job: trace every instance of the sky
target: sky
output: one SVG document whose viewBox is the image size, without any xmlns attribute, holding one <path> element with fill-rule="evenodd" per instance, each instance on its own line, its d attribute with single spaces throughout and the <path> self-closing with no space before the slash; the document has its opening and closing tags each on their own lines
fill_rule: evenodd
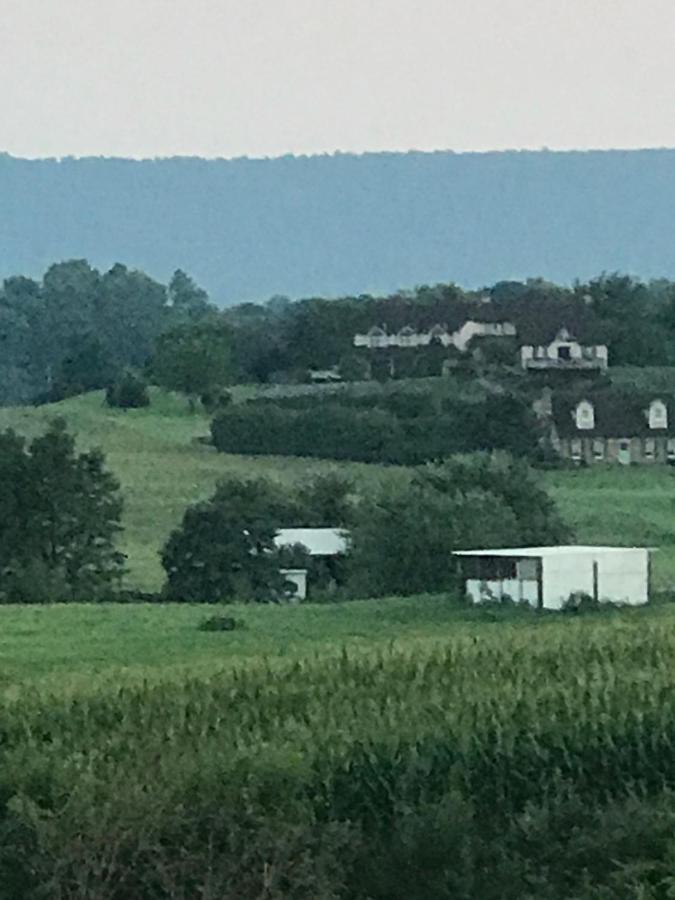
<svg viewBox="0 0 675 900">
<path fill-rule="evenodd" d="M 103 155 L 141 158 L 178 155 L 226 157 L 416 149 L 429 150 L 550 149 L 675 146 L 675 3 L 671 0 L 85 0 L 0 0 L 0 151 L 26 157 Z"/>
</svg>

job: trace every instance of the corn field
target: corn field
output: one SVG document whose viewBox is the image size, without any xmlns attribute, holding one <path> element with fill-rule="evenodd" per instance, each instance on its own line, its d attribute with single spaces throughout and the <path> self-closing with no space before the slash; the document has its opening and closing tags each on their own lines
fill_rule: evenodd
<svg viewBox="0 0 675 900">
<path fill-rule="evenodd" d="M 282 898 L 381 900 L 385 898 L 475 898 L 479 900 L 570 898 L 675 898 L 675 711 L 675 631 L 663 620 L 624 620 L 619 616 L 523 629 L 504 624 L 445 639 L 253 663 L 177 683 L 109 686 L 68 698 L 44 689 L 25 689 L 18 700 L 4 702 L 0 727 L 0 898 L 79 900 Z"/>
</svg>

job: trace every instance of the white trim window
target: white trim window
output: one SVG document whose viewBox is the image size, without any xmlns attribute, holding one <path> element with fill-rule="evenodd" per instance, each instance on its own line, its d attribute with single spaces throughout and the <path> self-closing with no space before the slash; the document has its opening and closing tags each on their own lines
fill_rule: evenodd
<svg viewBox="0 0 675 900">
<path fill-rule="evenodd" d="M 645 438 L 644 443 L 644 456 L 646 460 L 652 461 L 655 459 L 656 449 L 656 443 L 654 438 Z"/>
<path fill-rule="evenodd" d="M 592 430 L 595 426 L 595 420 L 593 404 L 586 400 L 582 400 L 577 405 L 575 413 L 576 425 L 579 430 Z"/>
<path fill-rule="evenodd" d="M 580 438 L 575 438 L 571 440 L 570 445 L 571 458 L 575 461 L 581 461 L 582 457 L 582 442 Z"/>
<path fill-rule="evenodd" d="M 650 429 L 666 429 L 668 426 L 668 414 L 666 404 L 657 398 L 650 403 L 648 415 Z"/>
<path fill-rule="evenodd" d="M 593 456 L 595 461 L 601 461 L 605 459 L 605 442 L 603 438 L 595 438 L 593 441 Z"/>
</svg>

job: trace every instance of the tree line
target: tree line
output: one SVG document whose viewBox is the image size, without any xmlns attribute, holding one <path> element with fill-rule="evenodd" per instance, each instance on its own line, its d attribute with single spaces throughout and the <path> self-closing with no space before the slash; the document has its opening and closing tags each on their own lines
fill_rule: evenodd
<svg viewBox="0 0 675 900">
<path fill-rule="evenodd" d="M 102 274 L 83 260 L 72 260 L 50 266 L 41 281 L 21 276 L 5 279 L 0 290 L 0 339 L 3 351 L 0 361 L 0 403 L 6 405 L 57 400 L 67 396 L 108 387 L 126 369 L 144 371 L 155 352 L 157 339 L 164 332 L 205 317 L 211 309 L 207 294 L 185 273 L 178 269 L 166 287 L 142 272 L 117 264 Z"/>
<path fill-rule="evenodd" d="M 185 393 L 193 403 L 231 383 L 269 383 L 307 380 L 309 371 L 336 366 L 345 380 L 388 377 L 392 368 L 399 377 L 440 374 L 445 359 L 459 366 L 471 358 L 440 346 L 377 355 L 353 347 L 353 336 L 379 324 L 395 331 L 404 325 L 425 329 L 438 322 L 452 330 L 469 318 L 514 322 L 521 343 L 547 342 L 562 324 L 584 341 L 608 343 L 613 365 L 675 365 L 675 283 L 665 280 L 645 282 L 622 274 L 609 274 L 564 288 L 535 278 L 522 282 L 499 282 L 480 291 L 466 291 L 453 284 L 426 285 L 382 297 L 363 295 L 331 299 L 317 297 L 293 301 L 279 295 L 262 304 L 244 303 L 220 311 L 187 273 L 177 269 L 167 286 L 119 263 L 103 274 L 81 259 L 52 264 L 40 281 L 22 276 L 6 278 L 0 290 L 0 404 L 48 401 L 109 386 L 130 370 L 148 380 Z M 476 346 L 496 364 L 516 363 L 515 342 L 476 339 Z"/>
</svg>

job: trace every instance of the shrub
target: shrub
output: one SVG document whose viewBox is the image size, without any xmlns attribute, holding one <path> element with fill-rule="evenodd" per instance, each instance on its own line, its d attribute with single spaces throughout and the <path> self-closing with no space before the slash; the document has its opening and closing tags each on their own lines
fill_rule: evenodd
<svg viewBox="0 0 675 900">
<path fill-rule="evenodd" d="M 126 370 L 117 381 L 109 385 L 106 391 L 106 402 L 108 406 L 123 409 L 147 407 L 150 403 L 150 399 L 145 382 L 141 376 L 130 370 Z"/>
<path fill-rule="evenodd" d="M 229 616 L 212 616 L 202 621 L 197 628 L 202 631 L 232 631 L 241 626 L 241 623 Z"/>
<path fill-rule="evenodd" d="M 201 394 L 200 400 L 202 405 L 207 412 L 212 413 L 224 409 L 232 403 L 232 396 L 230 392 L 225 389 L 216 390 L 210 389 Z"/>
</svg>

